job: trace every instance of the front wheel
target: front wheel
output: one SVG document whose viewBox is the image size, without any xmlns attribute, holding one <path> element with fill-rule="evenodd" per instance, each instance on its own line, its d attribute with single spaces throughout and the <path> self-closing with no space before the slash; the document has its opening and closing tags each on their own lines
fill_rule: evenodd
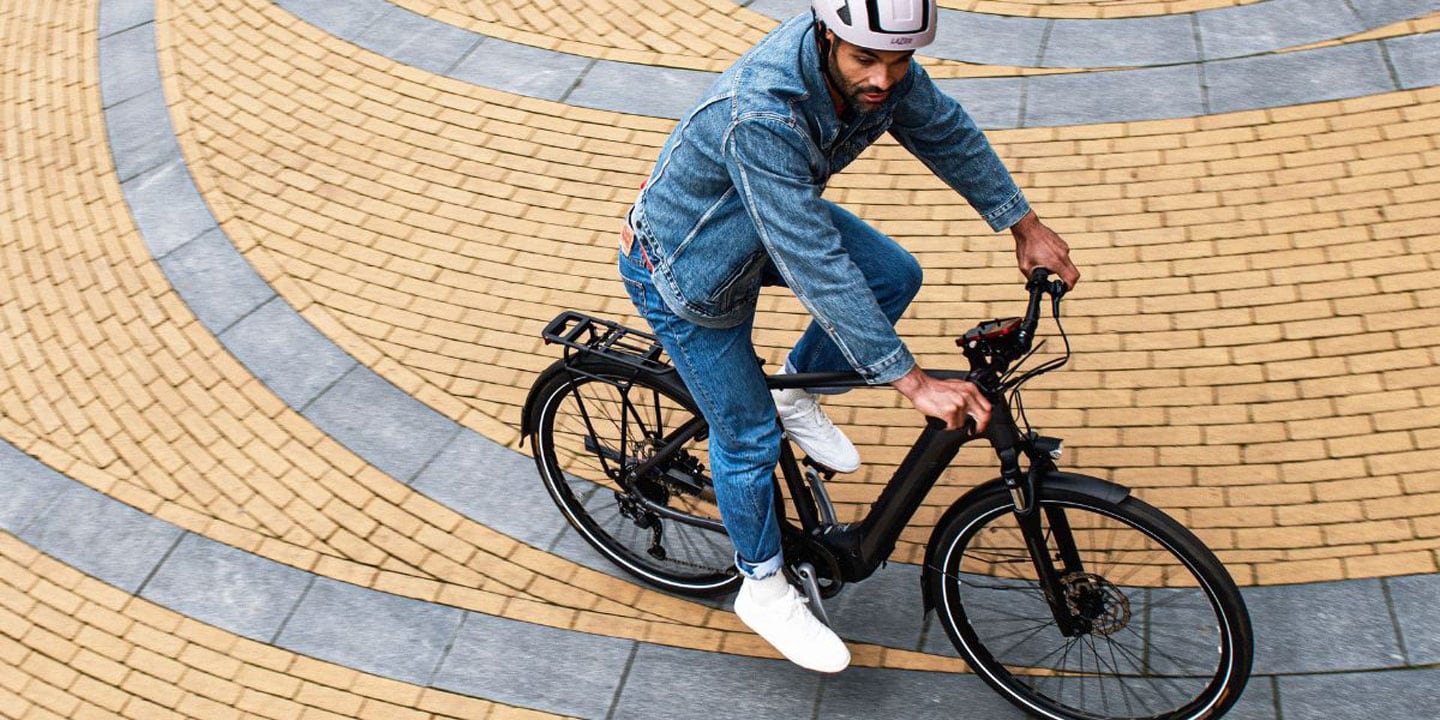
<svg viewBox="0 0 1440 720">
<path fill-rule="evenodd" d="M 1040 717 L 1061 720 L 1139 719 L 1196 720 L 1221 717 L 1237 700 L 1248 679 L 1253 651 L 1250 622 L 1241 595 L 1224 567 L 1194 535 L 1159 510 L 1135 498 L 1103 499 L 1081 489 L 1046 487 L 1037 513 L 1047 552 L 1061 577 L 1055 604 L 1046 599 L 1009 495 L 999 488 L 979 496 L 938 531 L 930 553 L 928 593 L 951 640 L 981 678 L 1016 705 Z M 1068 525 L 1075 552 L 1067 563 L 1057 540 Z M 1068 637 L 1057 615 L 1071 628 Z"/>
</svg>

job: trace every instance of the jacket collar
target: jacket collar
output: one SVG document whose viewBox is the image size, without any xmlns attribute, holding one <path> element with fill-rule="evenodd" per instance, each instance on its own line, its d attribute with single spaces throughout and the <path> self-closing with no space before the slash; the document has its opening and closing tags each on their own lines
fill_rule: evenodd
<svg viewBox="0 0 1440 720">
<path fill-rule="evenodd" d="M 804 103 L 804 110 L 814 119 L 818 126 L 822 146 L 827 147 L 833 143 L 840 132 L 842 123 L 838 117 L 821 68 L 822 59 L 817 45 L 815 24 L 812 20 L 800 37 L 799 62 L 801 74 L 807 93 Z M 803 18 L 811 18 L 808 12 Z"/>
<path fill-rule="evenodd" d="M 878 111 L 866 115 L 853 117 L 847 122 L 838 117 L 821 68 L 824 59 L 820 57 L 814 21 L 810 21 L 800 35 L 799 66 L 806 94 L 802 101 L 804 110 L 817 122 L 823 147 L 829 147 L 843 130 L 859 124 L 869 124 L 880 117 L 889 115 L 900 100 L 912 88 L 916 67 L 913 58 L 911 69 L 896 87 Z M 791 20 L 793 22 L 803 22 L 811 19 L 811 15 L 807 13 Z"/>
</svg>

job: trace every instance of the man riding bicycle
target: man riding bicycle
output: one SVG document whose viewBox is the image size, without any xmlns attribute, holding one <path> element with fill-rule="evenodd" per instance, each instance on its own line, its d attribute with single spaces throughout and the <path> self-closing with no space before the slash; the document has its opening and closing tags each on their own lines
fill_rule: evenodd
<svg viewBox="0 0 1440 720">
<path fill-rule="evenodd" d="M 628 293 L 664 347 L 710 427 L 709 451 L 716 498 L 744 580 L 735 602 L 736 615 L 791 661 L 813 670 L 838 673 L 851 659 L 843 642 L 813 614 L 784 577 L 772 481 L 783 430 L 813 461 L 839 472 L 853 472 L 861 462 L 853 444 L 825 415 L 813 394 L 800 390 L 768 391 L 750 339 L 759 290 L 765 284 L 789 286 L 813 318 L 786 361 L 784 373 L 855 370 L 870 384 L 890 383 L 921 412 L 957 428 L 970 416 L 983 430 L 990 407 L 977 388 L 966 382 L 933 378 L 918 366 L 893 328 L 920 287 L 921 266 L 905 249 L 821 195 L 829 178 L 887 131 L 970 203 L 995 231 L 1011 229 L 1021 272 L 1048 266 L 1072 288 L 1079 278 L 1063 239 L 1041 223 L 985 138 L 957 102 L 940 92 L 911 55 L 934 39 L 937 15 L 933 0 L 813 0 L 812 12 L 784 22 L 726 70 L 672 132 L 627 219 L 618 265 Z"/>
</svg>

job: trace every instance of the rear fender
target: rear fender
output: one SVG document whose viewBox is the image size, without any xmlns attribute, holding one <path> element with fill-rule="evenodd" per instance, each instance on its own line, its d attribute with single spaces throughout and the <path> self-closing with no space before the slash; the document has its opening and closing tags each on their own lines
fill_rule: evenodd
<svg viewBox="0 0 1440 720">
<path fill-rule="evenodd" d="M 567 361 L 563 358 L 553 363 L 540 373 L 532 384 L 522 409 L 520 424 L 521 446 L 535 431 L 534 409 L 539 400 L 540 391 L 549 386 L 554 376 L 567 373 Z"/>
<path fill-rule="evenodd" d="M 541 391 L 547 389 L 555 380 L 555 376 L 567 376 L 582 375 L 614 383 L 645 378 L 650 382 L 659 385 L 674 395 L 693 412 L 699 413 L 673 368 L 667 367 L 659 371 L 616 362 L 603 357 L 589 356 L 558 359 L 540 373 L 533 383 L 522 408 L 520 427 L 522 445 L 537 429 L 535 425 Z"/>
</svg>

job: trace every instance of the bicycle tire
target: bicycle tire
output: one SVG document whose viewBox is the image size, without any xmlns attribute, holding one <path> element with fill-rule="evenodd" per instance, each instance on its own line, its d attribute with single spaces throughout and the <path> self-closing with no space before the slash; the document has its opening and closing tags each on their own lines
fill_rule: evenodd
<svg viewBox="0 0 1440 720">
<path fill-rule="evenodd" d="M 533 454 L 542 480 L 561 512 L 586 541 L 610 561 L 652 585 L 686 596 L 706 597 L 731 592 L 741 580 L 734 566 L 733 546 L 725 533 L 654 514 L 634 502 L 634 492 L 643 493 L 649 500 L 692 517 L 718 521 L 720 517 L 709 482 L 707 444 L 703 437 L 690 440 L 676 457 L 683 467 L 671 462 L 627 489 L 605 470 L 623 457 L 632 464 L 642 453 L 654 450 L 655 440 L 699 414 L 679 379 L 642 373 L 631 382 L 636 370 L 617 363 L 594 359 L 572 366 L 581 372 L 569 372 L 559 363 L 537 380 L 530 427 L 535 428 Z M 705 486 L 701 491 L 668 479 L 667 470 L 675 470 Z M 620 383 L 629 382 L 632 412 L 626 414 Z M 622 416 L 628 438 L 620 438 Z M 661 528 L 658 542 L 654 527 Z"/>
<path fill-rule="evenodd" d="M 1073 638 L 1064 637 L 1044 596 L 1018 526 L 1010 494 L 999 487 L 974 499 L 936 534 L 929 591 L 948 637 L 981 678 L 1012 703 L 1037 716 L 1057 720 L 1202 720 L 1221 717 L 1236 702 L 1248 679 L 1253 655 L 1253 636 L 1245 604 L 1230 575 L 1198 538 L 1159 510 L 1131 496 L 1116 502 L 1079 489 L 1046 487 L 1038 507 L 1051 554 L 1056 554 L 1046 508 L 1062 508 L 1086 570 L 1065 582 L 1067 605 L 1086 618 L 1087 628 Z"/>
</svg>

